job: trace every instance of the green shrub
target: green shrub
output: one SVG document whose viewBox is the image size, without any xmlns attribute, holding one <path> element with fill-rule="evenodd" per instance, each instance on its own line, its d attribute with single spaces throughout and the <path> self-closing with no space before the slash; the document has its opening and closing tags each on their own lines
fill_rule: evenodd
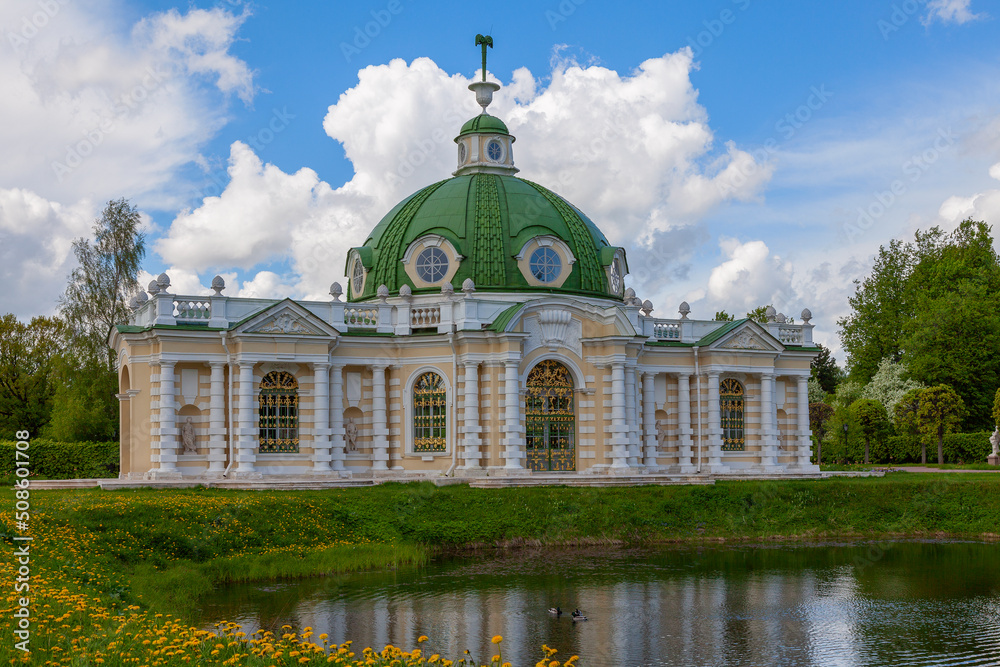
<svg viewBox="0 0 1000 667">
<path fill-rule="evenodd" d="M 884 448 L 885 458 L 880 460 L 880 462 L 897 464 L 902 463 L 911 463 L 920 461 L 920 439 L 911 435 L 898 435 L 889 437 L 880 445 Z"/>
<path fill-rule="evenodd" d="M 31 478 L 40 479 L 60 479 L 117 477 L 119 470 L 119 442 L 61 442 L 37 438 L 31 440 L 27 453 Z M 9 478 L 14 476 L 16 467 L 16 443 L 12 441 L 0 441 L 0 477 Z"/>
<path fill-rule="evenodd" d="M 976 463 L 985 462 L 991 451 L 991 446 L 989 439 L 992 433 L 988 431 L 981 432 L 945 434 L 943 444 L 944 455 L 946 463 Z"/>
</svg>

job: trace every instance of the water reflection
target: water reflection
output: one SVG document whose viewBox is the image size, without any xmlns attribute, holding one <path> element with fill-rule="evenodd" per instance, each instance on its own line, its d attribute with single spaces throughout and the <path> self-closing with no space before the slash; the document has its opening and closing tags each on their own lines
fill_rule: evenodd
<svg viewBox="0 0 1000 667">
<path fill-rule="evenodd" d="M 502 633 L 505 658 L 517 665 L 534 665 L 543 642 L 560 649 L 557 659 L 579 654 L 584 665 L 857 665 L 1000 664 L 1000 559 L 993 544 L 928 542 L 885 545 L 737 548 L 538 551 L 449 559 L 423 568 L 257 585 L 234 586 L 218 591 L 200 612 L 202 621 L 233 620 L 252 631 L 260 627 L 275 629 L 286 623 L 328 633 L 332 641 L 355 640 L 355 647 L 414 646 L 421 633 L 433 638 L 426 648 L 450 656 L 460 656 L 465 649 L 484 662 L 494 653 L 488 638 Z M 568 611 L 579 606 L 591 620 L 581 623 L 549 615 L 546 610 L 557 605 Z"/>
</svg>

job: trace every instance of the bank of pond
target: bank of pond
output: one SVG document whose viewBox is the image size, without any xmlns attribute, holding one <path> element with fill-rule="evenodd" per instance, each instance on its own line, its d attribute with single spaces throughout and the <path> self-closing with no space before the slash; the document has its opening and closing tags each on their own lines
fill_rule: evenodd
<svg viewBox="0 0 1000 667">
<path fill-rule="evenodd" d="M 188 664 L 303 664 L 316 661 L 437 662 L 468 659 L 478 664 L 534 664 L 545 655 L 541 643 L 559 649 L 544 664 L 580 655 L 579 664 L 686 664 L 830 664 L 836 627 L 869 634 L 872 622 L 894 609 L 902 624 L 940 603 L 944 628 L 961 627 L 996 610 L 995 532 L 1000 523 L 1000 476 L 966 473 L 809 481 L 729 482 L 693 487 L 475 489 L 428 484 L 388 484 L 375 488 L 293 492 L 241 492 L 210 490 L 38 491 L 32 493 L 32 664 Z M 787 650 L 815 652 L 811 661 L 790 661 L 768 651 L 791 638 L 783 629 L 809 638 L 824 629 L 826 639 Z M 991 640 L 963 630 L 961 648 L 928 635 L 932 654 L 971 650 L 990 656 Z M 924 589 L 929 579 L 906 583 L 917 572 L 962 573 L 951 591 Z M 916 606 L 871 606 L 890 583 Z M 397 642 L 406 652 L 364 655 L 362 648 Z M 17 533 L 11 517 L 4 516 L 6 542 Z M 579 607 L 590 620 L 575 623 L 567 612 Z M 884 655 L 865 643 L 859 655 Z M 964 599 L 957 611 L 940 599 Z M 835 664 L 881 664 L 860 658 Z M 17 596 L 8 592 L 7 605 L 13 610 Z M 758 655 L 763 662 L 748 662 L 740 656 Z M 568 614 L 548 614 L 557 605 Z"/>
</svg>

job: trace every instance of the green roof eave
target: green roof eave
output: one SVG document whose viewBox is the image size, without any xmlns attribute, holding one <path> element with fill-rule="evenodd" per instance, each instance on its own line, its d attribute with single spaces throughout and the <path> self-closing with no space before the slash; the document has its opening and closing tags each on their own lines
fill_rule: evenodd
<svg viewBox="0 0 1000 667">
<path fill-rule="evenodd" d="M 144 327 L 136 325 L 116 325 L 116 330 L 120 333 L 140 333 L 150 328 L 151 327 Z"/>
<path fill-rule="evenodd" d="M 524 303 L 516 303 L 499 313 L 492 323 L 485 329 L 489 331 L 503 332 L 511 321 L 525 305 Z"/>
<path fill-rule="evenodd" d="M 370 337 L 391 337 L 395 336 L 395 332 L 378 332 L 374 330 L 368 329 L 348 328 L 349 329 L 341 334 L 347 336 Z"/>
<path fill-rule="evenodd" d="M 744 318 L 730 322 L 706 335 L 693 345 L 700 347 L 710 345 L 749 320 L 749 318 Z"/>
<path fill-rule="evenodd" d="M 822 348 L 815 346 L 785 345 L 786 350 L 791 351 L 817 352 L 820 352 Z"/>
<path fill-rule="evenodd" d="M 651 347 L 683 347 L 687 348 L 694 347 L 695 343 L 688 343 L 677 341 L 657 340 L 659 341 L 648 341 L 644 344 Z"/>
</svg>

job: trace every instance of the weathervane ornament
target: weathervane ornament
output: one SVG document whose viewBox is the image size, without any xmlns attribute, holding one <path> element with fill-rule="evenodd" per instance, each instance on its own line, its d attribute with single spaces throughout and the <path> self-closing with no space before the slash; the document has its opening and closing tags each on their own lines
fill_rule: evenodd
<svg viewBox="0 0 1000 667">
<path fill-rule="evenodd" d="M 500 85 L 495 83 L 486 81 L 487 48 L 493 48 L 493 38 L 489 35 L 476 34 L 475 44 L 482 47 L 482 80 L 473 83 L 469 85 L 469 89 L 476 93 L 477 102 L 483 109 L 482 113 L 486 113 L 486 109 L 492 101 L 493 93 L 500 89 Z"/>
<path fill-rule="evenodd" d="M 489 35 L 476 34 L 475 45 L 482 47 L 482 81 L 486 82 L 487 47 L 492 48 L 493 46 L 493 38 Z"/>
</svg>

